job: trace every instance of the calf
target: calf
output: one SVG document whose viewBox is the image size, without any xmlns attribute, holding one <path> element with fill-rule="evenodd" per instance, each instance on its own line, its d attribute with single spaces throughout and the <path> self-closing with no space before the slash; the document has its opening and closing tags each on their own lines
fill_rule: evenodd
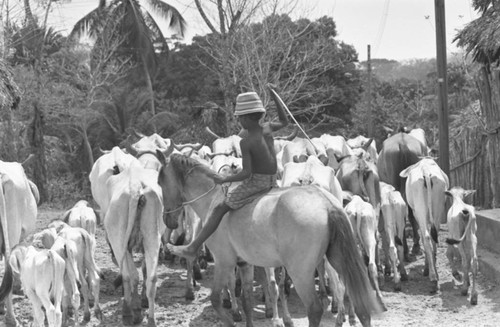
<svg viewBox="0 0 500 327">
<path fill-rule="evenodd" d="M 32 305 L 34 320 L 34 326 L 39 327 L 45 326 L 45 316 L 46 314 L 49 327 L 60 327 L 62 324 L 61 304 L 63 295 L 63 282 L 65 271 L 65 260 L 53 250 L 47 249 L 37 250 L 34 246 L 17 245 L 12 251 L 9 261 L 6 268 L 6 274 L 12 271 L 19 276 L 25 293 Z"/>
<path fill-rule="evenodd" d="M 377 297 L 380 303 L 383 304 L 381 291 L 379 290 L 378 279 L 377 266 L 375 262 L 375 258 L 377 249 L 377 227 L 378 223 L 375 211 L 373 207 L 370 203 L 366 202 L 358 195 L 354 195 L 351 201 L 346 205 L 344 209 L 351 223 L 354 234 L 357 239 L 368 267 L 368 271 L 370 280 L 375 289 Z"/>
<path fill-rule="evenodd" d="M 439 288 L 438 283 L 438 276 L 435 264 L 439 229 L 441 218 L 445 213 L 445 192 L 448 188 L 449 184 L 448 176 L 444 173 L 433 159 L 429 158 L 424 158 L 400 172 L 400 176 L 407 179 L 405 188 L 407 201 L 414 214 L 420 230 L 425 252 L 425 261 L 424 276 L 429 276 L 432 286 L 431 293 L 437 292 Z"/>
<path fill-rule="evenodd" d="M 94 256 L 95 248 L 95 239 L 85 229 L 77 227 L 71 227 L 60 221 L 54 221 L 47 227 L 54 228 L 58 231 L 58 237 L 51 249 L 61 252 L 60 248 L 65 244 L 72 249 L 73 257 L 75 261 L 77 278 L 81 283 L 81 288 L 84 301 L 84 321 L 87 322 L 90 320 L 90 299 L 93 294 L 94 300 L 94 311 L 95 315 L 98 319 L 102 319 L 102 314 L 99 302 L 99 298 L 101 273 L 95 262 Z M 72 306 L 76 306 L 75 301 Z M 76 315 L 75 320 L 78 319 Z"/>
<path fill-rule="evenodd" d="M 457 279 L 461 279 L 455 263 L 455 258 L 459 259 L 461 256 L 463 273 L 462 295 L 466 296 L 468 292 L 468 288 L 470 284 L 469 273 L 472 265 L 472 286 L 470 303 L 476 306 L 478 294 L 476 290 L 476 280 L 478 268 L 478 260 L 476 251 L 477 243 L 476 231 L 477 229 L 475 211 L 474 207 L 463 202 L 463 199 L 476 191 L 465 190 L 460 187 L 454 187 L 444 193 L 452 198 L 452 205 L 448 211 L 447 218 L 448 231 L 450 237 L 445 241 L 448 243 L 447 256 L 452 268 L 452 274 Z"/>
<path fill-rule="evenodd" d="M 401 290 L 401 280 L 405 281 L 408 279 L 406 271 L 404 267 L 404 253 L 402 241 L 404 237 L 404 231 L 408 210 L 407 206 L 400 192 L 396 191 L 392 185 L 380 181 L 381 197 L 381 211 L 383 219 L 385 232 L 385 240 L 382 241 L 384 247 L 386 263 L 389 259 L 394 273 L 394 288 L 397 292 Z"/>
<path fill-rule="evenodd" d="M 100 225 L 100 221 L 99 216 L 89 204 L 86 200 L 79 200 L 72 208 L 65 212 L 62 220 L 70 226 L 75 227 L 79 227 L 83 228 L 88 231 L 91 236 L 95 237 L 97 225 Z"/>
</svg>

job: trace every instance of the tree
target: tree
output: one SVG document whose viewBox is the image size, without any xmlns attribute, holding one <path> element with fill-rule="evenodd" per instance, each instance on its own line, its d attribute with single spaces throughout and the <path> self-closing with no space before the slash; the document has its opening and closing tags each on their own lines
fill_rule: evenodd
<svg viewBox="0 0 500 327">
<path fill-rule="evenodd" d="M 468 24 L 456 35 L 454 41 L 457 41 L 457 45 L 464 48 L 467 54 L 471 54 L 474 61 L 480 64 L 481 66 L 476 75 L 476 80 L 480 94 L 481 112 L 480 121 L 483 128 L 483 133 L 486 134 L 486 148 L 491 191 L 492 197 L 492 207 L 500 207 L 500 184 L 499 180 L 500 172 L 500 135 L 498 132 L 500 128 L 500 94 L 498 91 L 500 88 L 500 71 L 498 68 L 500 61 L 500 45 L 497 40 L 500 38 L 500 31 L 498 27 L 500 23 L 500 8 L 497 1 L 489 0 L 474 0 L 473 5 L 474 9 L 480 13 L 479 17 Z"/>
<path fill-rule="evenodd" d="M 153 17 L 151 12 L 159 14 L 162 18 L 169 19 L 169 27 L 183 35 L 185 27 L 185 21 L 177 9 L 160 0 L 148 0 L 144 1 L 151 9 L 150 13 L 138 0 L 114 0 L 107 4 L 105 0 L 100 0 L 98 7 L 77 22 L 69 36 L 77 38 L 88 32 L 90 37 L 94 38 L 96 45 L 102 44 L 103 38 L 116 38 L 123 41 L 116 53 L 117 56 L 125 55 L 127 57 L 131 55 L 134 61 L 140 63 L 140 65 L 149 95 L 149 107 L 151 114 L 155 115 L 153 84 L 158 66 L 158 62 L 161 57 L 156 54 L 165 54 L 168 50 L 168 46 L 162 31 Z"/>
</svg>

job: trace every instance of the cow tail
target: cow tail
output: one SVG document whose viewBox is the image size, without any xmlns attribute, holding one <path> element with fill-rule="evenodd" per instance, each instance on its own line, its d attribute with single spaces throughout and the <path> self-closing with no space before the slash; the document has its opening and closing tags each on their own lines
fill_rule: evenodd
<svg viewBox="0 0 500 327">
<path fill-rule="evenodd" d="M 85 260 L 92 268 L 97 274 L 100 279 L 104 281 L 104 275 L 100 269 L 97 265 L 95 261 L 94 252 L 95 254 L 95 242 L 91 237 L 89 233 L 83 233 L 82 238 L 85 244 L 86 244 L 85 249 L 86 249 L 85 256 L 86 256 Z"/>
<path fill-rule="evenodd" d="M 427 193 L 427 200 L 430 220 L 430 224 L 431 228 L 430 233 L 431 237 L 436 244 L 438 243 L 438 226 L 435 225 L 434 220 L 433 209 L 432 205 L 433 201 L 432 196 L 432 187 L 431 182 L 432 184 L 431 177 L 427 174 L 425 174 L 424 179 L 425 177 L 425 181 Z"/>
<path fill-rule="evenodd" d="M 135 242 L 134 238 L 132 234 L 138 223 L 138 218 L 140 214 L 142 207 L 139 207 L 141 197 L 143 196 L 140 188 L 136 192 L 132 194 L 128 204 L 128 209 L 127 226 L 125 234 L 123 238 L 122 249 L 126 250 L 131 251 L 133 246 Z M 121 262 L 120 267 L 124 264 Z M 127 258 L 123 255 L 123 259 Z"/>
<path fill-rule="evenodd" d="M 80 277 L 79 272 L 77 265 L 77 260 L 74 253 L 72 248 L 68 248 L 68 245 L 67 247 L 66 243 L 64 247 L 65 253 L 69 261 L 69 266 L 67 270 L 68 278 L 69 276 L 70 281 L 75 280 L 79 288 L 81 285 Z"/>
<path fill-rule="evenodd" d="M 4 277 L 0 286 L 0 301 L 2 301 L 10 294 L 12 290 L 13 278 L 12 270 L 9 262 L 10 256 L 10 244 L 8 236 L 8 232 L 7 211 L 2 179 L 3 175 L 0 173 L 0 228 L 2 231 L 3 244 L 0 244 L 0 249 L 1 253 L 4 257 L 5 266 L 5 270 Z"/>
<path fill-rule="evenodd" d="M 463 234 L 461 238 L 457 240 L 452 238 L 447 238 L 446 241 L 447 244 L 452 245 L 458 244 L 462 242 L 466 237 L 466 236 L 471 228 L 472 224 L 472 223 L 475 219 L 473 217 L 469 216 L 468 218 L 469 218 L 465 229 Z M 470 213 L 469 214 L 470 216 Z"/>
<path fill-rule="evenodd" d="M 326 254 L 328 261 L 340 275 L 345 282 L 351 300 L 354 305 L 356 313 L 361 320 L 370 320 L 372 313 L 377 313 L 382 312 L 382 307 L 376 298 L 369 280 L 367 270 L 362 260 L 357 247 L 352 229 L 346 216 L 341 208 L 331 207 L 328 213 L 328 226 L 330 233 L 330 239 Z"/>
<path fill-rule="evenodd" d="M 52 283 L 51 292 L 51 297 L 54 305 L 60 305 L 60 303 L 56 303 L 56 300 L 59 299 L 58 295 L 63 293 L 63 287 L 64 283 L 60 281 L 58 276 L 57 274 L 58 266 L 56 266 L 56 261 L 54 257 L 54 255 L 58 255 L 53 251 L 49 249 L 48 251 L 47 249 L 48 254 L 48 258 L 50 263 L 50 267 L 52 267 L 53 271 L 53 278 L 51 282 Z M 72 251 L 67 251 L 67 253 L 71 252 Z M 66 250 L 66 245 L 65 247 L 65 252 Z"/>
</svg>

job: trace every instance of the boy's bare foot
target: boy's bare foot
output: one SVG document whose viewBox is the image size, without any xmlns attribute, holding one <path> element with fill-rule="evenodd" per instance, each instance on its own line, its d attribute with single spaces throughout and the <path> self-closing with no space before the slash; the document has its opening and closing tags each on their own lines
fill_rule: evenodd
<svg viewBox="0 0 500 327">
<path fill-rule="evenodd" d="M 196 257 L 196 251 L 192 251 L 189 247 L 189 245 L 183 246 L 175 246 L 171 244 L 167 244 L 167 247 L 172 254 L 183 257 L 190 260 L 194 260 Z"/>
</svg>

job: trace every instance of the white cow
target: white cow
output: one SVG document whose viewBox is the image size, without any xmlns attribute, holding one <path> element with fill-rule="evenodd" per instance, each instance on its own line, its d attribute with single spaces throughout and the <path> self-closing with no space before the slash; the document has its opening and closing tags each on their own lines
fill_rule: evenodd
<svg viewBox="0 0 500 327">
<path fill-rule="evenodd" d="M 21 282 L 24 292 L 32 304 L 34 321 L 34 326 L 39 327 L 45 326 L 45 314 L 47 317 L 48 327 L 58 327 L 62 326 L 62 314 L 61 309 L 64 284 L 64 277 L 66 264 L 64 259 L 54 251 L 49 249 L 45 249 L 39 250 L 32 246 L 20 245 L 13 248 L 6 271 L 11 270 L 20 277 Z"/>
<path fill-rule="evenodd" d="M 0 245 L 1 253 L 7 261 L 11 253 L 11 249 L 27 236 L 35 230 L 35 224 L 37 213 L 36 187 L 31 183 L 26 176 L 22 165 L 16 162 L 6 162 L 0 161 L 0 225 L 2 232 L 0 235 Z M 3 299 L 7 298 L 6 305 L 7 310 L 5 320 L 7 324 L 14 325 L 16 321 L 13 310 L 12 301 L 11 288 L 7 289 L 0 287 L 0 292 L 2 300 L 0 311 L 3 311 Z M 5 274 L 4 279 L 10 277 Z"/>
<path fill-rule="evenodd" d="M 407 201 L 415 216 L 423 242 L 425 253 L 425 261 L 424 276 L 429 276 L 432 286 L 431 292 L 434 293 L 439 290 L 437 270 L 435 266 L 435 262 L 440 222 L 445 213 L 445 192 L 449 186 L 449 181 L 448 176 L 444 173 L 433 159 L 429 158 L 423 158 L 415 164 L 411 165 L 400 173 L 400 177 L 407 178 L 405 187 Z"/>
<path fill-rule="evenodd" d="M 392 185 L 380 181 L 381 197 L 381 211 L 384 223 L 385 235 L 386 240 L 382 242 L 384 247 L 386 262 L 386 267 L 388 267 L 387 263 L 389 258 L 392 265 L 392 270 L 394 274 L 395 291 L 401 291 L 401 281 L 406 281 L 408 278 L 404 265 L 404 251 L 402 241 L 404 237 L 404 230 L 408 213 L 408 208 L 400 192 L 396 191 Z"/>
<path fill-rule="evenodd" d="M 346 142 L 349 147 L 353 150 L 353 151 L 355 155 L 360 149 L 364 151 L 368 154 L 370 159 L 376 164 L 378 159 L 378 154 L 375 140 L 366 137 L 361 135 L 358 135 L 357 137 L 349 139 Z"/>
<path fill-rule="evenodd" d="M 123 280 L 124 296 L 122 316 L 124 324 L 136 324 L 142 321 L 140 298 L 137 293 L 137 286 L 139 278 L 132 254 L 137 247 L 143 247 L 146 272 L 144 277 L 146 293 L 149 307 L 148 312 L 148 322 L 154 325 L 156 285 L 156 273 L 158 262 L 158 255 L 161 243 L 161 237 L 165 230 L 165 225 L 162 218 L 163 214 L 163 204 L 162 191 L 158 184 L 158 172 L 153 169 L 144 168 L 141 163 L 135 161 L 127 168 L 118 174 L 110 177 L 107 181 L 107 190 L 111 197 L 104 221 L 104 227 L 107 234 L 108 240 L 120 269 Z"/>
<path fill-rule="evenodd" d="M 106 185 L 107 180 L 112 176 L 122 171 L 132 163 L 130 162 L 137 161 L 135 157 L 125 152 L 118 147 L 113 147 L 111 151 L 105 153 L 96 160 L 90 173 L 89 178 L 91 186 L 91 191 L 93 198 L 100 208 L 100 213 L 103 218 L 108 208 L 111 195 L 108 192 Z"/>
<path fill-rule="evenodd" d="M 69 245 L 74 249 L 74 257 L 76 261 L 76 271 L 78 279 L 81 284 L 81 291 L 84 301 L 84 321 L 87 322 L 90 320 L 90 299 L 94 298 L 94 310 L 95 316 L 102 321 L 102 312 L 99 303 L 100 282 L 102 274 L 100 269 L 96 264 L 94 255 L 96 243 L 94 237 L 85 229 L 78 227 L 72 227 L 60 220 L 55 220 L 48 225 L 48 229 L 54 229 L 57 233 L 57 237 L 54 244 L 51 248 L 56 250 L 59 243 L 59 247 L 64 244 Z"/>
<path fill-rule="evenodd" d="M 333 169 L 337 170 L 339 166 L 338 160 L 347 156 L 353 155 L 354 154 L 352 150 L 348 145 L 344 137 L 339 135 L 334 136 L 327 134 L 323 134 L 319 137 L 323 143 L 325 147 L 328 158 L 328 166 L 332 167 Z"/>
<path fill-rule="evenodd" d="M 333 169 L 328 166 L 324 166 L 322 162 L 315 156 L 309 156 L 306 162 L 302 162 L 298 163 L 292 162 L 287 163 L 284 168 L 283 177 L 281 183 L 281 187 L 308 185 L 316 185 L 330 192 L 334 197 L 338 199 L 340 204 L 342 203 L 342 189 Z"/>
<path fill-rule="evenodd" d="M 454 258 L 461 259 L 461 267 L 463 271 L 462 295 L 466 296 L 468 293 L 468 288 L 470 284 L 469 273 L 471 269 L 472 275 L 472 286 L 470 303 L 476 306 L 478 295 L 476 288 L 476 282 L 478 269 L 477 244 L 476 232 L 477 228 L 475 212 L 475 208 L 463 202 L 465 197 L 475 192 L 471 190 L 465 190 L 460 187 L 454 187 L 444 193 L 452 198 L 452 204 L 447 215 L 447 221 L 449 237 L 446 241 L 448 243 L 447 256 L 452 268 L 452 275 L 459 280 L 461 279 Z"/>
<path fill-rule="evenodd" d="M 62 220 L 70 226 L 75 227 L 80 227 L 84 229 L 89 232 L 91 236 L 95 238 L 95 236 L 97 225 L 100 225 L 99 215 L 89 204 L 86 200 L 80 200 L 70 209 L 65 212 L 63 216 Z"/>
<path fill-rule="evenodd" d="M 346 205 L 344 209 L 351 223 L 354 234 L 357 239 L 363 254 L 365 258 L 365 262 L 368 262 L 368 271 L 370 280 L 375 289 L 377 297 L 380 303 L 383 304 L 383 297 L 379 288 L 378 281 L 377 264 L 376 266 L 377 235 L 378 220 L 374 208 L 370 203 L 366 202 L 358 195 L 354 195 L 351 201 Z"/>
</svg>

